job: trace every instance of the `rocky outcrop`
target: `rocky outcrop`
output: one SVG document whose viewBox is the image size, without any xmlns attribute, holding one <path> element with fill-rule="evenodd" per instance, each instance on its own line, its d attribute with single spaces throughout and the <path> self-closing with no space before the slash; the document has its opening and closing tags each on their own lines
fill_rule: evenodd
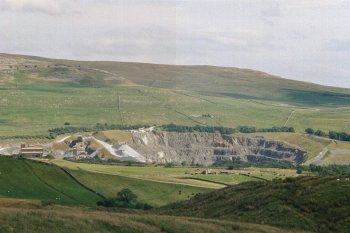
<svg viewBox="0 0 350 233">
<path fill-rule="evenodd" d="M 300 148 L 285 142 L 269 140 L 260 136 L 229 136 L 213 133 L 186 133 L 164 132 L 135 132 L 127 143 L 130 146 L 145 157 L 147 162 L 160 162 L 158 163 L 175 162 L 180 163 L 182 162 L 198 164 L 209 165 L 219 160 L 236 160 L 258 162 L 273 160 L 278 161 L 284 161 L 292 163 L 301 163 L 306 155 L 306 151 Z"/>
</svg>

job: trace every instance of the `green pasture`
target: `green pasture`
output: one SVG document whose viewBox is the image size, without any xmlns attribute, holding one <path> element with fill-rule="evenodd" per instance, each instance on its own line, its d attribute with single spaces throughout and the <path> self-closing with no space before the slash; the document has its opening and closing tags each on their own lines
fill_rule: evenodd
<svg viewBox="0 0 350 233">
<path fill-rule="evenodd" d="M 205 67 L 207 66 L 182 67 L 162 66 L 131 63 L 85 62 L 60 61 L 67 68 L 39 68 L 27 71 L 14 71 L 13 77 L 1 78 L 0 87 L 0 132 L 1 136 L 16 135 L 46 135 L 49 128 L 62 127 L 67 122 L 74 126 L 89 126 L 101 123 L 130 125 L 135 124 L 146 124 L 157 125 L 173 123 L 181 125 L 201 125 L 235 127 L 242 125 L 261 127 L 281 126 L 285 125 L 295 127 L 298 133 L 309 127 L 318 129 L 350 132 L 350 91 L 346 89 L 333 88 L 282 79 L 261 72 L 231 68 Z M 209 114 L 214 117 L 204 117 Z"/>
<path fill-rule="evenodd" d="M 193 176 L 190 174 L 199 173 L 207 168 L 176 167 L 172 168 L 166 168 L 162 166 L 134 166 L 112 165 L 93 164 L 85 163 L 77 163 L 64 160 L 52 160 L 50 162 L 70 170 L 71 171 L 86 171 L 98 174 L 114 175 L 121 176 L 143 180 L 148 181 L 153 181 L 157 182 L 174 184 L 195 186 L 198 187 L 214 189 L 223 188 L 224 185 L 217 184 L 210 182 L 200 181 L 195 179 L 191 179 Z"/>
<path fill-rule="evenodd" d="M 92 188 L 107 197 L 111 198 L 115 198 L 118 192 L 125 188 L 129 189 L 138 196 L 138 201 L 149 204 L 153 206 L 160 206 L 183 200 L 187 200 L 198 193 L 205 193 L 213 190 L 213 189 L 197 187 L 188 185 L 158 182 L 116 175 L 111 175 L 89 172 L 81 170 L 70 170 L 71 174 L 81 182 L 87 186 Z"/>
<path fill-rule="evenodd" d="M 37 199 L 59 204 L 82 205 L 94 206 L 96 202 L 101 198 L 84 188 L 75 181 L 60 169 L 56 167 L 42 164 L 26 160 L 16 160 L 18 159 L 0 157 L 0 197 L 28 199 Z"/>
</svg>

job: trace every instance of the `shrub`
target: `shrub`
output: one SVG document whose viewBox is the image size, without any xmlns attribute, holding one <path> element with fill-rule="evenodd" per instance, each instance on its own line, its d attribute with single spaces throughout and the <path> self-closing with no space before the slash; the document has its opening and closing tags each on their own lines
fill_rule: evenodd
<svg viewBox="0 0 350 233">
<path fill-rule="evenodd" d="M 98 207 L 99 206 L 110 207 L 115 207 L 116 205 L 115 201 L 113 200 L 115 199 L 110 198 L 109 199 L 105 199 L 101 200 L 96 203 Z"/>
<path fill-rule="evenodd" d="M 306 130 L 305 128 L 305 132 L 308 134 L 313 135 L 315 131 L 311 128 L 307 128 Z"/>
<path fill-rule="evenodd" d="M 176 165 L 173 163 L 167 163 L 163 166 L 166 168 L 172 168 Z"/>
<path fill-rule="evenodd" d="M 126 188 L 122 190 L 117 194 L 116 200 L 120 202 L 128 203 L 128 204 L 133 202 L 136 201 L 137 197 L 137 195 L 133 193 L 130 189 Z"/>
<path fill-rule="evenodd" d="M 327 135 L 324 131 L 320 130 L 317 130 L 314 134 L 318 136 L 323 137 L 327 136 Z"/>
</svg>

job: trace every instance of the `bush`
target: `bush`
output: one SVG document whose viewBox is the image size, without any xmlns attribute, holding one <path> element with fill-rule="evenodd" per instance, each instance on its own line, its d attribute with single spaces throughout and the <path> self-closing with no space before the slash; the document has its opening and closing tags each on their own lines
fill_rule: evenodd
<svg viewBox="0 0 350 233">
<path fill-rule="evenodd" d="M 327 136 L 327 135 L 324 131 L 320 130 L 317 130 L 314 134 L 318 136 L 323 137 Z"/>
<path fill-rule="evenodd" d="M 101 200 L 96 203 L 98 205 L 96 206 L 111 207 L 115 207 L 116 205 L 115 201 L 113 200 L 115 199 L 110 198 L 109 199 L 105 199 Z"/>
<path fill-rule="evenodd" d="M 133 193 L 130 189 L 126 188 L 122 190 L 123 191 L 118 192 L 116 199 L 117 201 L 127 203 L 129 204 L 135 201 L 136 201 L 137 197 L 137 195 Z"/>
<path fill-rule="evenodd" d="M 152 206 L 146 203 L 144 203 L 136 202 L 137 198 L 137 195 L 127 188 L 126 188 L 118 192 L 116 199 L 110 198 L 101 200 L 96 203 L 98 206 L 109 207 L 115 207 L 126 208 L 139 209 L 148 210 L 153 208 Z"/>
<path fill-rule="evenodd" d="M 135 205 L 135 209 L 149 210 L 153 208 L 152 206 L 146 203 L 138 203 Z"/>
<path fill-rule="evenodd" d="M 46 159 L 50 159 L 50 160 L 54 159 L 54 156 L 51 154 L 47 154 L 49 155 L 45 156 Z"/>
<path fill-rule="evenodd" d="M 297 166 L 296 174 L 297 173 L 298 174 L 302 174 L 302 170 L 300 166 Z"/>
<path fill-rule="evenodd" d="M 172 168 L 176 165 L 173 163 L 167 163 L 163 166 L 166 168 Z"/>
<path fill-rule="evenodd" d="M 313 135 L 314 134 L 314 130 L 312 128 L 309 128 L 305 129 L 305 132 L 308 134 Z"/>
</svg>

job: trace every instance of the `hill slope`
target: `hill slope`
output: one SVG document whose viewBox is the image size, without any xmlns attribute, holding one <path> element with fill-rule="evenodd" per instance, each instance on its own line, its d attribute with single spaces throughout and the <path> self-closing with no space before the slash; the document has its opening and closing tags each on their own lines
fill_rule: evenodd
<svg viewBox="0 0 350 233">
<path fill-rule="evenodd" d="M 349 177 L 302 177 L 298 178 L 288 178 L 283 181 L 278 180 L 271 182 L 251 182 L 229 187 L 213 192 L 196 196 L 190 200 L 181 203 L 177 203 L 164 208 L 160 212 L 168 214 L 191 216 L 200 217 L 261 223 L 274 225 L 291 229 L 300 229 L 321 232 L 349 232 L 350 228 L 350 184 Z"/>
<path fill-rule="evenodd" d="M 100 197 L 80 185 L 60 169 L 56 167 L 41 164 L 25 160 L 20 160 L 9 158 L 0 157 L 0 197 L 34 199 L 42 200 L 53 203 L 73 205 L 82 205 L 95 206 L 97 201 L 101 199 Z"/>
<path fill-rule="evenodd" d="M 142 212 L 128 211 L 119 212 L 88 209 L 84 208 L 57 206 L 56 205 L 44 206 L 37 202 L 32 201 L 20 200 L 0 199 L 0 232 L 15 232 L 32 233 L 41 232 L 64 233 L 68 232 L 73 233 L 105 233 L 109 232 L 118 233 L 160 233 L 164 232 L 181 233 L 199 233 L 203 232 L 212 233 L 220 232 L 224 233 L 235 232 L 254 233 L 252 232 L 273 233 L 293 232 L 274 227 L 261 225 L 214 220 L 210 220 L 184 217 L 162 216 Z"/>
<path fill-rule="evenodd" d="M 0 131 L 3 135 L 26 134 L 45 134 L 48 128 L 63 126 L 66 121 L 72 125 L 93 125 L 97 123 L 124 124 L 163 124 L 172 123 L 190 125 L 217 125 L 233 127 L 240 125 L 248 125 L 260 127 L 283 126 L 294 126 L 299 132 L 309 127 L 350 132 L 350 90 L 323 86 L 284 79 L 258 71 L 243 69 L 206 66 L 178 66 L 132 63 L 114 62 L 88 62 L 50 59 L 16 55 L 0 54 L 0 105 L 2 110 Z"/>
<path fill-rule="evenodd" d="M 72 82 L 77 81 L 81 86 L 92 84 L 88 80 L 84 80 L 84 75 L 92 75 L 91 80 L 95 78 L 103 78 L 103 80 L 94 80 L 97 87 L 105 84 L 109 85 L 111 80 L 120 81 L 116 83 L 135 84 L 151 87 L 182 90 L 192 91 L 209 96 L 221 96 L 246 99 L 267 100 L 285 102 L 293 104 L 307 105 L 311 104 L 318 105 L 342 105 L 349 106 L 350 94 L 350 90 L 342 88 L 328 87 L 310 83 L 285 79 L 277 76 L 254 70 L 229 67 L 205 66 L 196 65 L 190 66 L 182 66 L 124 62 L 94 61 L 80 61 L 49 59 L 37 57 L 5 54 L 0 54 L 0 58 L 3 64 L 0 69 L 8 70 L 11 63 L 13 69 L 17 68 L 21 71 L 40 72 L 40 76 L 53 79 L 54 78 Z"/>
</svg>

